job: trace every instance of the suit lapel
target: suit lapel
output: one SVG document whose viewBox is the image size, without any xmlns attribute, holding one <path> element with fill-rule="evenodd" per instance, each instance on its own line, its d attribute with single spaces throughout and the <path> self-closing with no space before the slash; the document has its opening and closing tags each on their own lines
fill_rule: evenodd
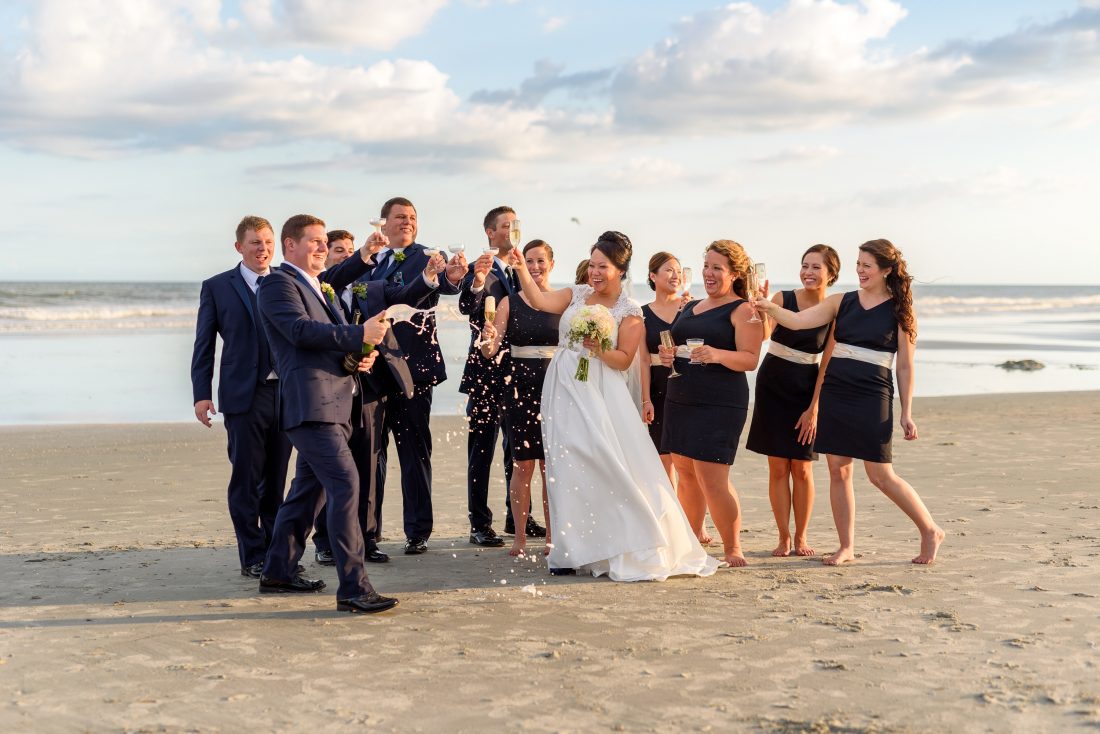
<svg viewBox="0 0 1100 734">
<path fill-rule="evenodd" d="M 255 313 L 253 307 L 253 303 L 254 295 L 245 283 L 238 270 L 230 271 L 230 275 L 229 279 L 232 286 L 243 302 L 254 324 L 256 323 Z"/>
<path fill-rule="evenodd" d="M 343 324 L 346 322 L 338 312 L 342 310 L 335 307 L 321 294 L 316 291 L 308 280 L 295 268 L 284 263 L 281 267 L 290 273 L 301 285 L 306 290 L 319 300 L 332 321 L 337 324 Z"/>
<path fill-rule="evenodd" d="M 504 269 L 500 264 L 494 261 L 493 268 L 493 273 L 504 288 L 504 289 L 510 296 L 515 294 L 513 286 Z"/>
</svg>

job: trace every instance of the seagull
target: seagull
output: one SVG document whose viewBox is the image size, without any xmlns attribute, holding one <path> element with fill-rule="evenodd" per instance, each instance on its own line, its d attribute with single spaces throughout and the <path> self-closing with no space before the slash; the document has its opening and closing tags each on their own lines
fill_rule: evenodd
<svg viewBox="0 0 1100 734">
<path fill-rule="evenodd" d="M 573 223 L 577 224 L 579 227 L 580 223 L 580 220 L 576 217 L 572 217 L 570 221 Z"/>
</svg>

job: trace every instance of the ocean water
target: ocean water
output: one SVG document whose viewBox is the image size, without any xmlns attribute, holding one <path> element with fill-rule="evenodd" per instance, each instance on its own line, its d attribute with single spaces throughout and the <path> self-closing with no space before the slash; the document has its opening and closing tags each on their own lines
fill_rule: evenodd
<svg viewBox="0 0 1100 734">
<path fill-rule="evenodd" d="M 190 384 L 190 365 L 199 283 L 0 283 L 0 374 L 4 374 L 4 389 L 0 391 L 0 424 L 101 423 L 194 420 Z M 960 286 L 928 285 L 915 288 L 919 330 L 915 395 L 920 396 L 1100 389 L 1100 286 Z M 436 389 L 433 410 L 440 414 L 462 414 L 465 398 L 456 391 L 469 340 L 468 322 L 457 312 L 455 297 L 443 297 L 438 311 L 439 337 L 450 379 Z M 1036 372 L 1010 372 L 996 366 L 1001 362 L 1033 358 L 1047 366 Z M 643 285 L 634 292 L 642 304 L 652 296 Z"/>
</svg>

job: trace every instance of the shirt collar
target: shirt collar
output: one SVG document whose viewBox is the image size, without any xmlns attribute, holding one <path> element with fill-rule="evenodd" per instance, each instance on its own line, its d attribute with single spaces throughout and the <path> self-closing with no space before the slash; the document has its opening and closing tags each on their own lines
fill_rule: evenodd
<svg viewBox="0 0 1100 734">
<path fill-rule="evenodd" d="M 321 293 L 320 283 L 318 279 L 292 263 L 288 261 L 284 261 L 286 265 L 290 266 L 303 275 L 317 293 Z"/>
<path fill-rule="evenodd" d="M 270 273 L 270 269 L 261 274 L 258 274 L 249 269 L 242 261 L 239 266 L 239 271 L 247 286 L 254 292 L 256 292 L 258 285 L 258 277 L 265 276 Z"/>
</svg>

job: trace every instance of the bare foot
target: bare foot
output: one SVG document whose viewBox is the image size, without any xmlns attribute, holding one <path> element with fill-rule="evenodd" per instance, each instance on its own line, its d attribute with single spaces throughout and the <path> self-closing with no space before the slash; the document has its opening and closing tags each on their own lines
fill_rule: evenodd
<svg viewBox="0 0 1100 734">
<path fill-rule="evenodd" d="M 525 542 L 520 542 L 523 538 L 522 534 L 516 536 L 516 540 L 508 552 L 510 556 L 517 557 L 525 557 L 526 553 Z"/>
<path fill-rule="evenodd" d="M 911 560 L 913 564 L 930 564 L 934 562 L 939 548 L 945 537 L 945 531 L 935 525 L 929 533 L 922 533 L 921 542 L 921 554 Z"/>
<path fill-rule="evenodd" d="M 708 534 L 706 530 L 703 530 L 698 536 L 698 540 L 700 544 L 704 547 L 710 546 L 713 542 L 713 538 Z"/>
<path fill-rule="evenodd" d="M 827 566 L 838 566 L 843 563 L 850 563 L 856 559 L 856 555 L 851 548 L 842 548 L 835 553 L 831 553 L 820 560 Z"/>
<path fill-rule="evenodd" d="M 741 553 L 740 551 L 733 551 L 725 556 L 724 561 L 731 567 L 743 567 L 747 565 L 747 561 Z"/>
<path fill-rule="evenodd" d="M 794 545 L 794 554 L 800 556 L 811 556 L 815 555 L 815 550 L 808 545 L 805 538 L 796 537 Z"/>
<path fill-rule="evenodd" d="M 772 552 L 772 557 L 785 557 L 790 555 L 792 547 L 790 537 L 780 537 L 778 545 Z"/>
<path fill-rule="evenodd" d="M 549 556 L 552 549 L 553 545 L 550 541 L 549 533 L 545 539 L 545 544 L 543 552 L 543 556 Z"/>
</svg>

